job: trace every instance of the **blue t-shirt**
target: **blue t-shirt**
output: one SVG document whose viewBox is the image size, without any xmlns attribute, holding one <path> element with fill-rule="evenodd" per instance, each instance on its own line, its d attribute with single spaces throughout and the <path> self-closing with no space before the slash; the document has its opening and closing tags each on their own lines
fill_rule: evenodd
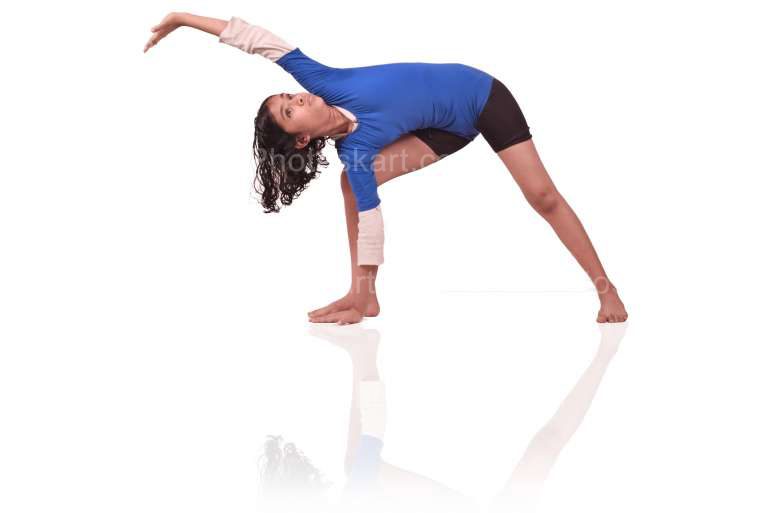
<svg viewBox="0 0 770 513">
<path fill-rule="evenodd" d="M 430 127 L 444 130 L 472 140 L 480 133 L 474 126 L 490 94 L 493 77 L 482 70 L 459 63 L 393 63 L 351 68 L 338 68 L 326 66 L 307 56 L 297 47 L 274 62 L 292 75 L 307 91 L 324 99 L 328 105 L 344 107 L 357 117 L 358 128 L 336 142 L 339 158 L 346 168 L 359 213 L 376 207 L 380 204 L 372 160 L 383 148 L 404 134 L 417 129 Z"/>
</svg>

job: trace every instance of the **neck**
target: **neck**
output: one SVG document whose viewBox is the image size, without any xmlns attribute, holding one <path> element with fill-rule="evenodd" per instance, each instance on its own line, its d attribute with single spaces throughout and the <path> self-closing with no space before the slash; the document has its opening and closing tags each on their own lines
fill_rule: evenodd
<svg viewBox="0 0 770 513">
<path fill-rule="evenodd" d="M 336 108 L 332 106 L 328 106 L 330 111 L 328 120 L 324 128 L 324 135 L 328 137 L 342 135 L 347 135 L 352 129 L 354 123 L 344 115 Z"/>
</svg>

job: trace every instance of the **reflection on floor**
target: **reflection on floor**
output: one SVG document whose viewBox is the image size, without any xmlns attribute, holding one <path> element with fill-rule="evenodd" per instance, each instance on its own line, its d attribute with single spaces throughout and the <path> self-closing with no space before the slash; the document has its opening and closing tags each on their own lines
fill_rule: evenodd
<svg viewBox="0 0 770 513">
<path fill-rule="evenodd" d="M 268 436 L 260 463 L 260 493 L 265 505 L 272 511 L 432 511 L 451 512 L 488 510 L 495 511 L 535 511 L 545 482 L 556 463 L 561 452 L 582 423 L 608 367 L 619 347 L 628 322 L 617 324 L 598 324 L 599 342 L 595 356 L 553 414 L 533 436 L 522 456 L 516 460 L 507 479 L 494 497 L 484 500 L 471 498 L 435 480 L 403 468 L 382 458 L 382 450 L 386 440 L 387 411 L 386 388 L 377 365 L 381 335 L 377 329 L 365 329 L 360 325 L 343 326 L 313 325 L 309 333 L 346 351 L 352 363 L 352 393 L 344 464 L 347 481 L 338 497 L 330 497 L 327 492 L 330 484 L 308 456 L 293 444 L 279 436 Z"/>
</svg>

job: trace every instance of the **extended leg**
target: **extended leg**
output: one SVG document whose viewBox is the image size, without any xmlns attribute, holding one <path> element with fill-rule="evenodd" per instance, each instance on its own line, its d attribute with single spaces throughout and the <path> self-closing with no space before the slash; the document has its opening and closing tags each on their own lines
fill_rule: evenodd
<svg viewBox="0 0 770 513">
<path fill-rule="evenodd" d="M 531 138 L 502 150 L 497 153 L 519 186 L 528 202 L 551 226 L 564 244 L 589 276 L 597 289 L 601 305 L 597 318 L 597 322 L 621 322 L 626 320 L 627 314 L 623 304 L 614 286 L 610 281 L 586 232 L 577 216 L 557 190 L 542 163 Z"/>
</svg>

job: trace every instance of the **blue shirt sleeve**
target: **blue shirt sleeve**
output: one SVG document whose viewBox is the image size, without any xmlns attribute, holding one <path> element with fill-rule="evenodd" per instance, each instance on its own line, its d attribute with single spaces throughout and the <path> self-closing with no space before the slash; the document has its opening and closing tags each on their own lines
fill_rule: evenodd
<svg viewBox="0 0 770 513">
<path fill-rule="evenodd" d="M 284 55 L 275 62 L 294 77 L 295 80 L 305 89 L 313 94 L 326 98 L 333 92 L 334 79 L 333 74 L 337 69 L 323 64 L 306 55 L 298 47 Z"/>
<path fill-rule="evenodd" d="M 353 149 L 355 150 L 339 151 L 338 154 L 341 161 L 344 164 L 350 185 L 356 199 L 357 209 L 360 212 L 376 208 L 380 203 L 380 199 L 378 195 L 376 178 L 374 172 L 372 162 L 374 155 L 367 151 Z"/>
</svg>

